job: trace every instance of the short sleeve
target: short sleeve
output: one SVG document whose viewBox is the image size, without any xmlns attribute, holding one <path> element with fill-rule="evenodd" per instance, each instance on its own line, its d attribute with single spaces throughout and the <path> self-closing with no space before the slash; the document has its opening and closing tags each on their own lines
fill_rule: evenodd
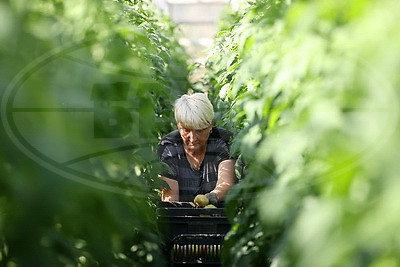
<svg viewBox="0 0 400 267">
<path fill-rule="evenodd" d="M 220 162 L 225 160 L 230 159 L 230 151 L 229 144 L 221 140 L 218 148 L 219 154 Z"/>
<path fill-rule="evenodd" d="M 219 151 L 219 156 L 222 160 L 233 159 L 237 159 L 237 155 L 233 154 L 232 153 L 230 146 L 233 140 L 233 133 L 223 128 L 218 127 L 214 127 L 212 133 L 212 137 L 215 141 L 216 138 L 218 141 L 218 146 L 217 150 Z"/>
<path fill-rule="evenodd" d="M 170 150 L 169 146 L 163 145 L 159 145 L 157 152 L 158 156 L 162 163 L 162 170 L 160 174 L 162 176 L 175 180 L 177 180 L 177 163 L 176 163 L 171 151 Z"/>
</svg>

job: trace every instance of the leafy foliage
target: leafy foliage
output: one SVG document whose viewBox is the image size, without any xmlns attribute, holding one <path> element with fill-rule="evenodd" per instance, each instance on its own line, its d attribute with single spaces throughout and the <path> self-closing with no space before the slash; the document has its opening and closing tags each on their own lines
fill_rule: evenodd
<svg viewBox="0 0 400 267">
<path fill-rule="evenodd" d="M 157 197 L 155 178 L 161 167 L 156 161 L 155 147 L 160 137 L 172 129 L 171 101 L 187 90 L 187 56 L 177 42 L 177 30 L 171 21 L 145 1 L 115 1 L 36 0 L 32 1 L 1 1 L 0 6 L 0 40 L 2 105 L 1 110 L 2 119 L 0 163 L 0 261 L 5 265 L 31 266 L 98 265 L 113 266 L 157 264 L 166 265 L 161 246 L 163 241 L 157 231 L 153 200 Z M 79 182 L 71 182 L 63 176 Z"/>
<path fill-rule="evenodd" d="M 224 23 L 207 62 L 209 95 L 217 108 L 218 124 L 234 130 L 237 135 L 234 146 L 246 164 L 245 178 L 231 190 L 227 202 L 227 211 L 234 226 L 225 239 L 223 261 L 226 266 L 257 266 L 271 263 L 275 266 L 398 266 L 399 235 L 395 227 L 399 222 L 399 188 L 398 173 L 399 143 L 398 118 L 400 57 L 399 53 L 400 37 L 394 17 L 400 10 L 399 2 L 390 0 L 378 2 L 365 0 L 343 1 L 275 1 L 261 0 L 240 4 L 245 7 L 226 15 L 232 24 Z"/>
</svg>

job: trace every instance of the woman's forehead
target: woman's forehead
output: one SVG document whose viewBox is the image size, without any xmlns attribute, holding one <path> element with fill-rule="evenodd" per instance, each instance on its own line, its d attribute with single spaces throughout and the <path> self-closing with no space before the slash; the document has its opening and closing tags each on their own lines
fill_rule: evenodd
<svg viewBox="0 0 400 267">
<path fill-rule="evenodd" d="M 189 127 L 180 122 L 178 122 L 178 127 L 182 129 L 191 130 L 204 130 L 210 127 L 211 125 L 211 124 L 208 126 L 204 128 L 198 129 L 194 129 L 193 127 Z"/>
</svg>

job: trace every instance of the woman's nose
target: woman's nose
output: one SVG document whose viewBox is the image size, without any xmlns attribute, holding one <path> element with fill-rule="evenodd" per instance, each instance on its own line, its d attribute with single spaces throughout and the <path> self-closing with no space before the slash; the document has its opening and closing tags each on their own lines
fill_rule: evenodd
<svg viewBox="0 0 400 267">
<path fill-rule="evenodd" d="M 195 133 L 193 132 L 195 131 L 190 131 L 188 135 L 188 137 L 191 143 L 192 142 L 197 140 L 197 137 Z"/>
</svg>

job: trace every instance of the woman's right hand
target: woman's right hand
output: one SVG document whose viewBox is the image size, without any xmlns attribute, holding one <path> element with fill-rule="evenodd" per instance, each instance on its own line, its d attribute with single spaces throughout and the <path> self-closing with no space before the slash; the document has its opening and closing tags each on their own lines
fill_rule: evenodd
<svg viewBox="0 0 400 267">
<path fill-rule="evenodd" d="M 166 202 L 175 202 L 179 201 L 179 186 L 177 181 L 160 175 L 158 175 L 158 178 L 164 180 L 169 185 L 170 189 L 166 188 L 161 188 L 161 201 Z"/>
</svg>

